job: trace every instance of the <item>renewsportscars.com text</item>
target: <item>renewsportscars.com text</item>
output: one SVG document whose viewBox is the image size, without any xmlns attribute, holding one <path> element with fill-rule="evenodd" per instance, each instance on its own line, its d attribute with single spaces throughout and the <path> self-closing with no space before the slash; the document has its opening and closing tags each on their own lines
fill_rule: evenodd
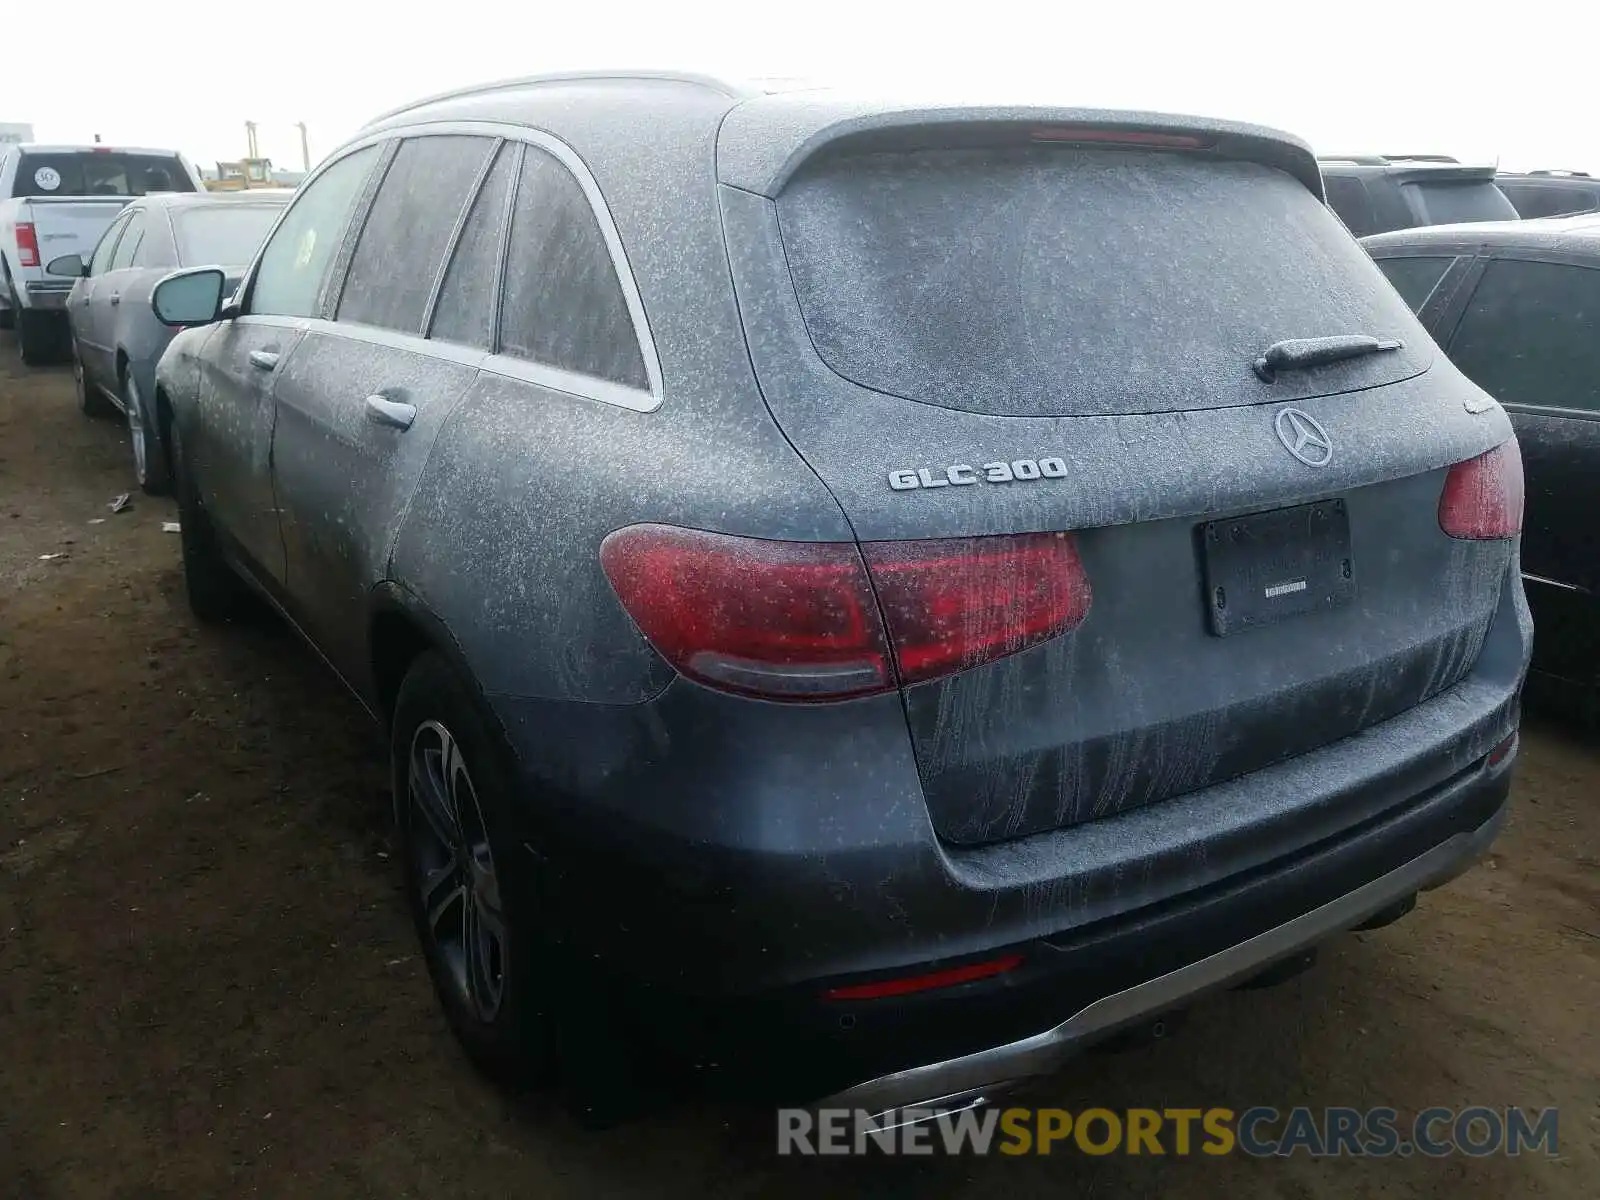
<svg viewBox="0 0 1600 1200">
<path fill-rule="evenodd" d="M 860 1109 L 779 1109 L 777 1126 L 779 1155 L 1048 1155 L 1054 1152 L 1094 1155 L 1211 1156 L 1242 1154 L 1256 1157 L 1289 1156 L 1426 1157 L 1558 1154 L 1558 1110 L 1484 1106 L 1424 1108 L 1408 1119 L 1392 1108 L 1278 1108 L 1261 1106 L 1238 1110 L 1227 1108 L 1089 1108 L 1076 1112 L 1058 1108 L 991 1108 L 949 1114 L 909 1108 L 876 1117 Z"/>
</svg>

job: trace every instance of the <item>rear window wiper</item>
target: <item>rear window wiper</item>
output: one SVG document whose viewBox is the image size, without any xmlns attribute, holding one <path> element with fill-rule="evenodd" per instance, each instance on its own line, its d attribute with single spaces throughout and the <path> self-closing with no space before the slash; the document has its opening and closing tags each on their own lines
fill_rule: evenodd
<svg viewBox="0 0 1600 1200">
<path fill-rule="evenodd" d="M 1278 372 L 1305 369 L 1378 353 L 1401 349 L 1403 344 L 1399 339 L 1382 340 L 1366 335 L 1357 334 L 1285 340 L 1272 344 L 1252 365 L 1256 374 L 1263 382 L 1272 383 Z"/>
</svg>

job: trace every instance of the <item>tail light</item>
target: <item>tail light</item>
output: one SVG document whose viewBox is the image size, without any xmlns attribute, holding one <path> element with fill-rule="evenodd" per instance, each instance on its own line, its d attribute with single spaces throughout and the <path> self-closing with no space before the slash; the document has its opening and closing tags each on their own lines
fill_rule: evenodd
<svg viewBox="0 0 1600 1200">
<path fill-rule="evenodd" d="M 863 544 L 863 552 L 884 613 L 902 680 L 915 683 L 1008 655 L 1076 628 L 1087 617 L 1092 592 L 1071 534 L 1032 535 Z"/>
<path fill-rule="evenodd" d="M 1076 126 L 1036 127 L 1031 134 L 1032 140 L 1047 142 L 1090 143 L 1121 147 L 1133 146 L 1160 149 L 1197 150 L 1210 148 L 1212 143 L 1206 139 L 1192 135 Z"/>
<path fill-rule="evenodd" d="M 15 227 L 15 233 L 20 265 L 24 267 L 36 267 L 40 265 L 38 243 L 34 224 L 18 222 Z"/>
<path fill-rule="evenodd" d="M 646 523 L 614 531 L 600 545 L 601 564 L 626 609 L 658 651 L 682 674 L 722 690 L 774 699 L 819 701 L 878 693 L 996 659 L 1077 627 L 1087 614 L 1091 593 L 1071 536 L 1059 534 L 865 544 L 768 541 Z"/>
<path fill-rule="evenodd" d="M 1473 540 L 1493 540 L 1514 537 L 1521 531 L 1524 512 L 1524 483 L 1523 466 L 1517 441 L 1512 438 L 1489 452 L 1453 466 L 1448 473 L 1439 506 L 1439 524 L 1450 537 Z"/>
</svg>

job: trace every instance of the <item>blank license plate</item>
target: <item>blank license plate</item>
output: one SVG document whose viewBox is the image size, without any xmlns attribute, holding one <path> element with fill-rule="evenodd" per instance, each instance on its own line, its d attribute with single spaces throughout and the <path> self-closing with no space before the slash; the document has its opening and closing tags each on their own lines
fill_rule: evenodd
<svg viewBox="0 0 1600 1200">
<path fill-rule="evenodd" d="M 1203 567 L 1212 633 L 1222 636 L 1311 612 L 1329 610 L 1349 601 L 1355 593 L 1348 516 L 1343 500 L 1335 499 L 1201 525 Z"/>
</svg>

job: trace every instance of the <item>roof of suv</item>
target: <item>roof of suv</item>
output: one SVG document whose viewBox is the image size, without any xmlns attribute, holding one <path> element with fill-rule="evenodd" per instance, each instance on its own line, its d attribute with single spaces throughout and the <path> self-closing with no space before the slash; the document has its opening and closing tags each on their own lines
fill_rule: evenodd
<svg viewBox="0 0 1600 1200">
<path fill-rule="evenodd" d="M 701 107 L 707 117 L 696 136 L 716 135 L 719 177 L 729 184 L 763 194 L 776 194 L 804 160 L 830 142 L 871 138 L 892 129 L 906 130 L 969 123 L 1045 122 L 1151 134 L 1170 132 L 1202 136 L 1206 148 L 1275 165 L 1297 178 L 1320 197 L 1323 189 L 1314 157 L 1305 142 L 1277 130 L 1230 121 L 1157 113 L 1040 106 L 977 106 L 936 103 L 921 105 L 870 99 L 788 81 L 738 82 L 691 74 L 641 71 L 556 74 L 498 81 L 436 95 L 379 115 L 364 126 L 364 133 L 420 122 L 491 120 L 563 132 L 604 106 L 635 117 L 641 103 L 655 111 Z M 587 101 L 581 113 L 573 102 Z"/>
<path fill-rule="evenodd" d="M 1600 213 L 1586 213 L 1577 215 L 1526 220 L 1470 223 L 1420 227 L 1373 235 L 1362 239 L 1363 245 L 1374 251 L 1389 248 L 1436 247 L 1440 249 L 1468 250 L 1487 245 L 1543 250 L 1569 250 L 1586 253 L 1600 252 Z"/>
<path fill-rule="evenodd" d="M 1441 158 L 1383 159 L 1373 158 L 1346 159 L 1318 158 L 1319 166 L 1324 173 L 1352 176 L 1383 176 L 1401 181 L 1438 180 L 1494 180 L 1497 169 L 1492 165 L 1474 165 Z"/>
</svg>

